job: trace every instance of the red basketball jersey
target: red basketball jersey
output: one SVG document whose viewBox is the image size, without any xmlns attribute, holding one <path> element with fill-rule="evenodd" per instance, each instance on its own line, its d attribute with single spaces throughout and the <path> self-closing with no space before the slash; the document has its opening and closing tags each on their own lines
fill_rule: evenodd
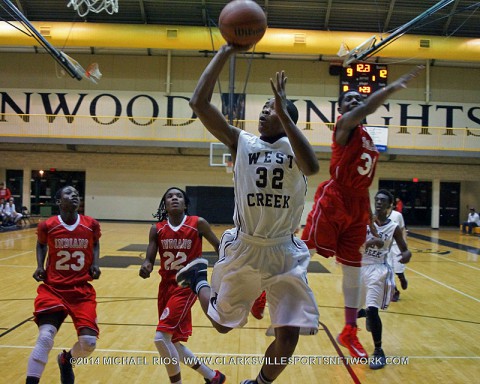
<svg viewBox="0 0 480 384">
<path fill-rule="evenodd" d="M 339 185 L 351 188 L 357 191 L 361 190 L 365 190 L 369 188 L 373 180 L 379 153 L 372 139 L 363 125 L 358 125 L 352 132 L 348 143 L 344 146 L 338 144 L 335 140 L 336 125 L 333 133 L 332 154 L 330 164 L 330 175 Z"/>
<path fill-rule="evenodd" d="M 53 285 L 71 286 L 81 284 L 86 282 L 92 280 L 89 271 L 94 259 L 93 253 L 94 245 L 99 239 L 101 235 L 100 226 L 96 220 L 88 216 L 78 215 L 78 219 L 74 225 L 66 225 L 59 216 L 54 216 L 38 224 L 37 235 L 39 244 L 47 244 L 48 248 L 48 254 L 46 266 L 46 283 Z"/>
<path fill-rule="evenodd" d="M 160 222 L 156 224 L 158 240 L 158 250 L 160 257 L 160 267 L 159 274 L 162 276 L 162 284 L 168 280 L 175 281 L 176 273 L 194 259 L 201 256 L 202 250 L 202 241 L 197 228 L 198 220 L 198 216 L 185 216 L 183 223 L 177 227 L 171 226 L 167 220 Z"/>
</svg>

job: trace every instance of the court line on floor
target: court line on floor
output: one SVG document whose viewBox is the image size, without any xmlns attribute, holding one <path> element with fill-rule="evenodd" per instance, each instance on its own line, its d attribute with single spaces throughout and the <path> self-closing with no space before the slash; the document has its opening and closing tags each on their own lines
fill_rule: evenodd
<svg viewBox="0 0 480 384">
<path fill-rule="evenodd" d="M 0 261 L 2 261 L 10 259 L 21 256 L 31 253 L 33 253 L 33 249 L 32 251 L 28 251 L 14 255 L 2 258 L 0 258 Z"/>
<path fill-rule="evenodd" d="M 351 365 L 347 364 L 345 356 L 339 346 L 336 340 L 333 336 L 329 329 L 324 323 L 320 322 L 319 323 L 323 328 L 332 345 L 336 351 L 339 357 L 340 356 L 341 357 L 343 364 L 347 370 L 347 371 L 355 384 L 361 384 L 361 382 L 351 366 Z"/>
<path fill-rule="evenodd" d="M 451 241 L 420 234 L 413 232 L 409 232 L 408 236 L 412 238 L 429 242 L 435 244 L 444 246 L 478 255 L 480 254 L 480 249 L 476 247 L 468 245 L 458 243 L 458 242 Z"/>
<path fill-rule="evenodd" d="M 406 267 L 406 269 L 415 273 L 442 286 L 453 291 L 462 295 L 475 301 L 480 302 L 480 299 L 479 299 L 459 290 L 437 280 L 429 276 L 415 270 L 410 267 Z"/>
<path fill-rule="evenodd" d="M 5 240 L 0 240 L 0 244 L 3 243 L 19 241 L 29 238 L 34 237 L 35 237 L 36 239 L 37 235 L 33 235 L 29 236 L 24 236 L 13 238 L 3 239 Z"/>
<path fill-rule="evenodd" d="M 447 257 L 440 255 L 436 254 L 432 252 L 433 253 L 428 253 L 431 255 L 439 258 L 444 259 L 449 262 L 455 263 L 475 270 L 480 270 L 480 268 L 471 265 L 465 264 L 465 263 L 454 260 L 452 260 Z"/>
<path fill-rule="evenodd" d="M 404 356 L 410 359 L 417 359 L 428 360 L 432 359 L 457 360 L 480 360 L 480 356 L 455 356 L 435 355 L 430 356 Z M 116 349 L 96 348 L 94 352 L 109 353 L 124 353 L 154 355 L 158 355 L 158 351 L 154 350 L 136 350 Z M 249 354 L 205 352 L 197 352 L 196 350 L 195 354 L 200 356 L 239 357 L 263 357 L 265 354 Z M 0 344 L 0 349 L 34 349 L 33 345 L 26 346 L 22 345 L 14 345 Z M 302 357 L 315 359 L 321 357 L 329 358 L 332 356 L 320 355 L 307 355 L 303 354 L 295 355 L 294 353 L 293 357 Z M 70 347 L 54 347 L 51 349 L 61 351 Z"/>
</svg>

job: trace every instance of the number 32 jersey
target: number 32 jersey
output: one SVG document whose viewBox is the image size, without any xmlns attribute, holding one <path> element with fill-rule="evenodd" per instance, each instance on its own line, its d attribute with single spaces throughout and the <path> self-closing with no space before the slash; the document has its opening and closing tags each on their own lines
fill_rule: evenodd
<svg viewBox="0 0 480 384">
<path fill-rule="evenodd" d="M 282 137 L 271 144 L 252 134 L 242 131 L 239 136 L 234 170 L 235 196 L 235 204 L 234 221 L 237 228 L 249 235 L 264 238 L 277 238 L 293 234 L 299 226 L 304 206 L 307 187 L 306 178 L 297 165 L 293 151 L 287 137 Z"/>
<path fill-rule="evenodd" d="M 160 266 L 159 273 L 162 278 L 162 284 L 171 281 L 176 285 L 175 276 L 178 271 L 196 258 L 201 256 L 202 252 L 202 240 L 199 234 L 198 227 L 198 216 L 191 216 L 185 215 L 183 222 L 177 227 L 172 226 L 167 220 L 156 223 L 157 235 L 158 252 L 160 256 Z"/>
<path fill-rule="evenodd" d="M 72 225 L 68 225 L 62 220 L 60 215 L 52 217 L 38 224 L 37 235 L 39 244 L 48 245 L 48 256 L 46 266 L 46 283 L 51 285 L 70 286 L 82 284 L 92 280 L 89 271 L 94 259 L 93 251 L 94 249 L 94 244 L 98 242 L 101 235 L 100 225 L 96 220 L 90 217 L 79 214 L 76 222 Z"/>
</svg>

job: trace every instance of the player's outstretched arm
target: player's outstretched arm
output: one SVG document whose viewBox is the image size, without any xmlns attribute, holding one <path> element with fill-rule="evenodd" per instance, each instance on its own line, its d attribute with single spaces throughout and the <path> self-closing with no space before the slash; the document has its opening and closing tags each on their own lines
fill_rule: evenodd
<svg viewBox="0 0 480 384">
<path fill-rule="evenodd" d="M 225 64 L 232 54 L 249 48 L 247 47 L 240 47 L 226 44 L 222 46 L 215 55 L 202 74 L 190 100 L 190 106 L 209 132 L 213 134 L 216 138 L 226 145 L 235 153 L 240 132 L 239 128 L 231 126 L 217 107 L 211 103 L 212 96 L 216 82 Z"/>
<path fill-rule="evenodd" d="M 367 98 L 363 104 L 343 114 L 337 123 L 337 131 L 351 131 L 369 115 L 373 113 L 394 93 L 402 89 L 406 88 L 408 83 L 413 79 L 417 77 L 420 72 L 424 70 L 424 66 L 418 66 L 411 71 L 405 74 L 389 85 L 375 92 Z"/>
</svg>

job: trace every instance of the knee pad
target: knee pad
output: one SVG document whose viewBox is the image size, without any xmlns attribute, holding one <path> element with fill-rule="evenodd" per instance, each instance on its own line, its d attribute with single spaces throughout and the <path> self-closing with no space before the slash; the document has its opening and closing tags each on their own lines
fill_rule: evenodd
<svg viewBox="0 0 480 384">
<path fill-rule="evenodd" d="M 81 357 L 87 357 L 95 350 L 97 337 L 92 335 L 80 335 L 77 342 L 74 345 L 71 350 L 72 357 L 78 358 Z"/>
<path fill-rule="evenodd" d="M 185 346 L 179 342 L 177 342 L 173 344 L 176 349 L 178 353 L 179 358 L 182 363 L 190 367 L 194 367 L 196 364 L 200 364 L 200 361 L 197 361 L 196 356 Z"/>
<path fill-rule="evenodd" d="M 161 357 L 166 359 L 164 360 L 170 359 L 170 364 L 165 363 L 165 367 L 167 371 L 168 376 L 172 377 L 180 373 L 179 355 L 177 350 L 174 345 L 171 341 L 172 335 L 165 333 L 157 331 L 155 337 L 154 342 L 157 349 Z"/>
<path fill-rule="evenodd" d="M 155 337 L 154 342 L 157 349 L 161 357 L 176 358 L 178 361 L 178 354 L 177 350 L 171 340 L 172 335 L 162 332 L 157 331 Z"/>
<path fill-rule="evenodd" d="M 54 343 L 54 338 L 57 332 L 57 328 L 50 324 L 44 324 L 39 326 L 39 333 L 36 344 L 32 352 L 31 357 L 36 360 L 44 364 L 46 364 L 48 360 L 48 355 L 53 347 Z"/>
<path fill-rule="evenodd" d="M 97 336 L 87 335 L 80 335 L 78 339 L 80 345 L 82 350 L 83 351 L 88 354 L 86 356 L 90 355 L 95 349 L 96 347 Z"/>
<path fill-rule="evenodd" d="M 344 295 L 345 305 L 346 307 L 355 308 L 359 308 L 361 301 L 361 292 L 360 288 L 361 276 L 361 268 L 344 265 L 342 264 L 343 277 L 342 284 L 343 291 Z"/>
</svg>

